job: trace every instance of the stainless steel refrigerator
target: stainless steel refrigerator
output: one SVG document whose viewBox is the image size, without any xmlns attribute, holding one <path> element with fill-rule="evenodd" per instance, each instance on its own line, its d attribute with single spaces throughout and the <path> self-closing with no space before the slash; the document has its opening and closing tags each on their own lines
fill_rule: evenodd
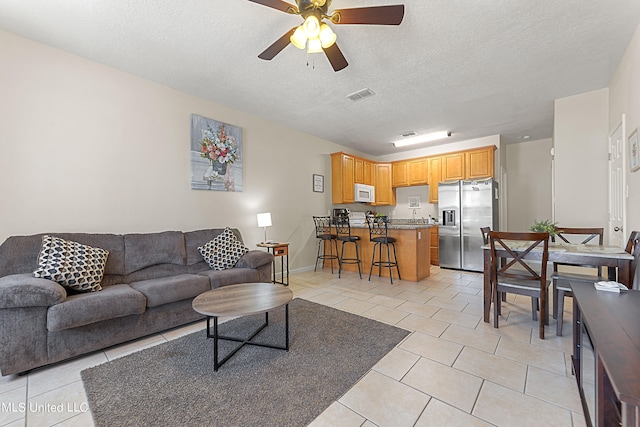
<svg viewBox="0 0 640 427">
<path fill-rule="evenodd" d="M 440 183 L 438 189 L 439 233 L 439 259 L 441 267 L 474 271 L 483 271 L 483 240 L 480 228 L 489 226 L 493 230 L 498 230 L 498 184 L 492 179 L 474 181 L 457 181 Z"/>
</svg>

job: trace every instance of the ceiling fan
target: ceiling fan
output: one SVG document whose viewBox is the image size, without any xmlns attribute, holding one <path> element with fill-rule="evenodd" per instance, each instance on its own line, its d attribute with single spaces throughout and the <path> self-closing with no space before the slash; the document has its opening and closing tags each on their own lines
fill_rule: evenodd
<svg viewBox="0 0 640 427">
<path fill-rule="evenodd" d="M 304 18 L 304 23 L 300 26 L 291 29 L 260 54 L 258 57 L 265 60 L 271 60 L 290 43 L 301 49 L 306 49 L 310 53 L 318 53 L 324 51 L 335 72 L 346 68 L 349 64 L 335 42 L 337 38 L 327 23 L 322 22 L 326 19 L 336 25 L 349 24 L 398 25 L 402 22 L 404 14 L 404 5 L 394 5 L 341 9 L 328 13 L 332 0 L 296 0 L 296 6 L 281 0 L 248 0 L 253 2 L 291 14 L 300 15 Z"/>
</svg>

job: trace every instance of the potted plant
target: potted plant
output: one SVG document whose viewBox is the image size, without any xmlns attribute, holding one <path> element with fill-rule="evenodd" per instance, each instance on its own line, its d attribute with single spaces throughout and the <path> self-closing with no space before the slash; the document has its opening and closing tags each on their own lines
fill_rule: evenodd
<svg viewBox="0 0 640 427">
<path fill-rule="evenodd" d="M 539 221 L 537 219 L 531 227 L 530 226 L 530 231 L 537 232 L 548 232 L 550 237 L 555 237 L 558 233 L 562 231 L 557 227 L 557 223 L 547 220 L 543 220 Z"/>
</svg>

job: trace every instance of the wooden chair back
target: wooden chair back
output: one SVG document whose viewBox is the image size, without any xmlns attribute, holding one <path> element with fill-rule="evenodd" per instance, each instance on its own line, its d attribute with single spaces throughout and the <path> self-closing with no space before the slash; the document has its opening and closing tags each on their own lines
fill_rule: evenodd
<svg viewBox="0 0 640 427">
<path fill-rule="evenodd" d="M 640 257 L 640 231 L 632 231 L 626 246 L 625 251 L 629 253 L 634 256 L 630 266 L 629 286 L 633 288 L 635 275 Z"/>
<path fill-rule="evenodd" d="M 604 228 L 572 228 L 562 227 L 560 231 L 557 232 L 556 236 L 552 236 L 552 242 L 556 242 L 556 240 L 571 244 L 592 244 L 596 244 L 593 240 L 597 237 L 597 245 L 603 245 L 604 239 Z M 576 236 L 580 236 L 576 240 Z"/>
<path fill-rule="evenodd" d="M 546 274 L 548 255 L 549 233 L 541 232 L 511 232 L 489 231 L 489 237 L 491 260 L 491 269 L 494 281 L 498 282 L 507 281 L 537 281 L 541 283 L 541 287 L 546 285 Z M 525 262 L 524 257 L 532 251 L 542 249 L 539 269 L 531 267 L 530 263 Z M 503 263 L 500 262 L 500 258 L 497 254 L 498 249 L 507 251 L 507 261 Z"/>
<path fill-rule="evenodd" d="M 483 239 L 483 241 L 485 245 L 489 244 L 489 233 L 491 230 L 491 228 L 489 227 L 481 227 L 480 229 Z"/>
<path fill-rule="evenodd" d="M 603 245 L 604 239 L 604 228 L 563 227 L 556 235 L 552 237 L 552 242 L 558 241 L 570 244 L 592 244 Z M 597 266 L 584 265 L 580 267 L 593 268 L 597 268 L 598 277 L 602 275 L 602 266 Z M 554 263 L 554 272 L 558 271 L 557 267 L 560 265 L 568 265 L 561 263 Z M 597 238 L 597 242 L 593 240 Z"/>
</svg>

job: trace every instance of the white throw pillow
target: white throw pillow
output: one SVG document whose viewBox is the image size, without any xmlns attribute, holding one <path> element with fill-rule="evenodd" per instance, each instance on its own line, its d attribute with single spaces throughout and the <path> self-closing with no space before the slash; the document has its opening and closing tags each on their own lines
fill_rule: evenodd
<svg viewBox="0 0 640 427">
<path fill-rule="evenodd" d="M 231 229 L 227 227 L 222 233 L 204 245 L 199 247 L 198 250 L 204 259 L 213 270 L 222 270 L 234 267 L 238 260 L 250 250 L 238 240 Z"/>
<path fill-rule="evenodd" d="M 44 235 L 42 239 L 42 247 L 38 259 L 38 267 L 34 273 L 34 277 L 52 280 L 66 287 L 76 291 L 85 292 L 98 291 L 102 289 L 100 283 L 103 277 L 106 263 L 109 252 L 103 249 L 90 246 L 52 236 Z"/>
</svg>

